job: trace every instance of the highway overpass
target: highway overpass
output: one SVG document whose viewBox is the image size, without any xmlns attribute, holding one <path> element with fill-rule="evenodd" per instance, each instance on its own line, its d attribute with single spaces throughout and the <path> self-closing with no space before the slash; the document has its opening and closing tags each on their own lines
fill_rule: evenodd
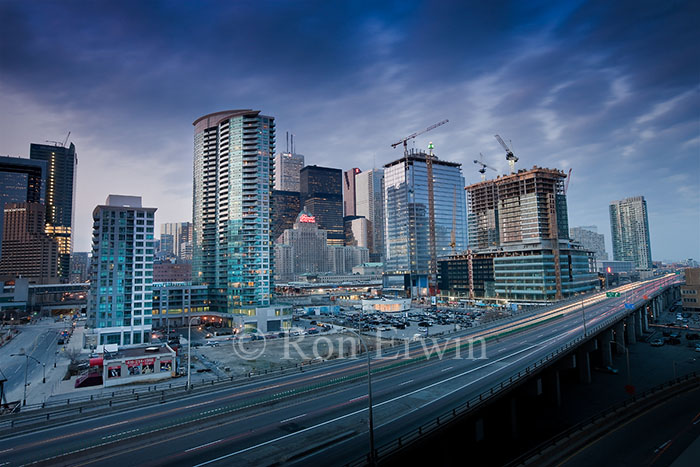
<svg viewBox="0 0 700 467">
<path fill-rule="evenodd" d="M 275 463 L 336 465 L 368 463 L 369 453 L 366 364 L 361 358 L 337 360 L 281 376 L 194 389 L 190 394 L 179 391 L 152 394 L 115 406 L 109 401 L 95 401 L 60 410 L 70 410 L 67 420 L 54 408 L 0 417 L 0 453 L 7 466 L 31 463 L 96 465 L 153 464 L 184 465 L 266 465 Z M 521 384 L 539 376 L 540 372 L 557 362 L 568 362 L 578 368 L 583 379 L 590 375 L 589 352 L 610 350 L 610 340 L 631 342 L 647 327 L 647 319 L 678 298 L 679 277 L 671 275 L 617 288 L 619 298 L 599 293 L 484 328 L 462 332 L 444 338 L 413 343 L 408 349 L 401 346 L 372 358 L 373 413 L 375 454 L 380 460 L 435 428 L 472 413 Z M 486 347 L 486 356 L 480 353 L 482 341 Z"/>
</svg>

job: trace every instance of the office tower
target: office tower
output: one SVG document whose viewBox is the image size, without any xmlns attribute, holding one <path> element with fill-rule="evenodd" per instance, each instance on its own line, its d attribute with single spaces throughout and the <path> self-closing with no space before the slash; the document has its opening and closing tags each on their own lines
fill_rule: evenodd
<svg viewBox="0 0 700 467">
<path fill-rule="evenodd" d="M 74 144 L 72 143 L 68 147 L 58 144 L 54 145 L 30 144 L 30 159 L 45 161 L 47 165 L 45 205 L 46 203 L 46 233 L 57 240 L 59 247 L 59 275 L 63 281 L 67 281 L 70 273 L 70 255 L 72 251 L 72 231 L 75 213 L 75 195 L 77 160 L 77 156 Z"/>
<path fill-rule="evenodd" d="M 487 297 L 529 301 L 543 301 L 556 300 L 593 289 L 597 280 L 591 269 L 592 254 L 569 241 L 568 215 L 564 185 L 566 175 L 563 171 L 536 167 L 467 186 L 470 255 L 458 254 L 440 262 L 441 288 L 467 288 L 470 298 L 482 293 Z"/>
<path fill-rule="evenodd" d="M 285 230 L 280 237 L 280 243 L 284 245 L 288 245 L 292 247 L 293 268 L 292 271 L 295 274 L 303 274 L 324 272 L 328 271 L 326 258 L 327 232 L 319 227 L 314 216 L 307 211 L 302 211 L 298 215 L 291 229 Z"/>
<path fill-rule="evenodd" d="M 363 247 L 331 245 L 327 247 L 327 259 L 329 271 L 335 274 L 352 274 L 352 268 L 368 262 L 369 258 L 369 250 Z"/>
<path fill-rule="evenodd" d="M 81 283 L 86 282 L 88 278 L 89 254 L 88 252 L 75 252 L 71 254 L 71 270 L 69 282 L 72 283 Z"/>
<path fill-rule="evenodd" d="M 3 208 L 6 203 L 37 203 L 44 204 L 45 200 L 45 192 L 46 162 L 7 156 L 2 156 L 0 159 L 0 252 L 3 227 Z"/>
<path fill-rule="evenodd" d="M 301 210 L 300 192 L 296 191 L 289 191 L 273 190 L 272 194 L 271 233 L 271 241 L 277 242 L 281 234 L 286 230 L 292 228 L 295 221 Z"/>
<path fill-rule="evenodd" d="M 370 261 L 377 262 L 383 262 L 384 252 L 384 218 L 383 195 L 382 183 L 384 175 L 384 170 L 374 168 L 368 171 L 359 173 L 355 175 L 355 193 L 356 215 L 366 218 L 369 222 L 368 226 L 370 238 L 369 244 L 370 254 Z"/>
<path fill-rule="evenodd" d="M 109 194 L 104 205 L 98 205 L 93 211 L 93 233 L 90 272 L 90 291 L 88 301 L 88 327 L 93 328 L 95 344 L 107 344 L 130 345 L 147 343 L 150 339 L 152 312 L 152 295 L 154 248 L 154 219 L 156 208 L 142 207 L 141 197 Z"/>
<path fill-rule="evenodd" d="M 288 152 L 276 154 L 274 162 L 274 190 L 300 192 L 300 172 L 304 165 L 304 155 Z"/>
<path fill-rule="evenodd" d="M 192 267 L 191 263 L 178 262 L 174 259 L 170 260 L 165 259 L 154 262 L 153 269 L 153 281 L 161 283 L 180 282 L 190 282 L 192 277 Z"/>
<path fill-rule="evenodd" d="M 413 293 L 427 294 L 427 277 L 429 272 L 430 250 L 428 183 L 426 159 L 426 153 L 414 152 L 384 166 L 384 206 L 385 220 L 384 225 L 386 286 L 399 285 L 407 287 L 409 283 Z M 467 243 L 464 179 L 461 173 L 461 164 L 441 160 L 433 156 L 435 240 L 437 257 L 452 253 L 451 238 L 454 229 L 455 251 L 465 250 Z"/>
<path fill-rule="evenodd" d="M 608 256 L 605 250 L 604 234 L 597 234 L 597 226 L 581 226 L 579 227 L 572 227 L 570 230 L 570 235 L 571 239 L 577 241 L 586 249 L 594 253 L 594 260 L 599 261 L 607 260 Z"/>
<path fill-rule="evenodd" d="M 343 196 L 344 216 L 356 216 L 356 176 L 361 172 L 359 168 L 353 168 L 343 173 Z"/>
<path fill-rule="evenodd" d="M 345 244 L 348 246 L 353 246 L 362 247 L 370 249 L 371 245 L 371 241 L 369 221 L 365 218 L 361 216 L 347 216 L 344 218 L 345 232 Z"/>
<path fill-rule="evenodd" d="M 0 261 L 0 275 L 27 278 L 31 283 L 42 284 L 58 283 L 58 273 L 59 255 L 58 244 L 53 237 L 46 235 L 45 230 L 45 207 L 40 203 L 24 203 L 6 203 L 4 207 L 4 226 L 3 231 L 2 254 Z"/>
<path fill-rule="evenodd" d="M 643 195 L 612 202 L 609 207 L 613 252 L 613 258 L 617 261 L 633 261 L 638 269 L 652 269 L 652 261 L 647 209 L 647 205 Z"/>
<path fill-rule="evenodd" d="M 275 123 L 273 117 L 263 115 L 258 111 L 247 109 L 216 112 L 194 120 L 193 280 L 195 284 L 208 285 L 213 308 L 225 313 L 248 313 L 256 307 L 266 307 L 270 305 L 272 282 L 270 246 L 270 211 L 275 143 Z"/>
<path fill-rule="evenodd" d="M 161 242 L 160 251 L 165 255 L 171 255 L 181 259 L 183 253 L 182 248 L 183 243 L 191 242 L 192 238 L 192 222 L 178 222 L 176 223 L 165 223 L 161 224 Z"/>
<path fill-rule="evenodd" d="M 342 184 L 342 171 L 338 169 L 315 166 L 305 166 L 300 173 L 300 186 L 302 207 L 314 216 L 319 227 L 328 232 L 328 245 L 344 245 L 344 239 Z"/>
<path fill-rule="evenodd" d="M 158 246 L 157 253 L 159 257 L 174 257 L 174 248 L 175 240 L 174 235 L 171 234 L 161 233 L 160 240 Z"/>
</svg>

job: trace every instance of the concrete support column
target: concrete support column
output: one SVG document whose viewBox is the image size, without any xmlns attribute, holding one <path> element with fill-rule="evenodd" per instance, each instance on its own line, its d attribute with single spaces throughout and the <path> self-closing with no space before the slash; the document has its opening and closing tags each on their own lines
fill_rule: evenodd
<svg viewBox="0 0 700 467">
<path fill-rule="evenodd" d="M 601 350 L 602 360 L 604 366 L 612 366 L 613 360 L 612 362 L 611 343 L 610 343 L 613 339 L 613 334 L 611 329 L 605 329 L 599 336 L 599 346 Z"/>
<path fill-rule="evenodd" d="M 642 315 L 644 308 L 643 308 L 636 310 L 633 315 L 635 331 L 638 337 L 641 338 L 642 334 L 643 334 L 642 323 Z"/>
<path fill-rule="evenodd" d="M 628 344 L 636 344 L 635 319 L 636 311 L 626 319 L 626 324 L 627 340 Z"/>
<path fill-rule="evenodd" d="M 641 310 L 641 315 L 642 331 L 645 333 L 649 332 L 648 319 L 648 314 L 646 307 Z"/>
<path fill-rule="evenodd" d="M 616 354 L 620 354 L 624 352 L 624 322 L 620 320 L 615 326 L 615 342 L 619 345 L 616 345 Z"/>
<path fill-rule="evenodd" d="M 578 369 L 580 382 L 586 384 L 590 384 L 591 382 L 590 354 L 584 350 L 578 350 L 576 358 L 576 362 Z"/>
<path fill-rule="evenodd" d="M 515 397 L 512 397 L 510 405 L 511 419 L 511 435 L 514 440 L 518 438 L 517 413 L 517 408 L 516 401 Z"/>
<path fill-rule="evenodd" d="M 551 382 L 550 386 L 551 390 L 551 398 L 555 403 L 557 407 L 561 407 L 561 394 L 560 375 L 558 370 L 551 371 Z"/>
</svg>

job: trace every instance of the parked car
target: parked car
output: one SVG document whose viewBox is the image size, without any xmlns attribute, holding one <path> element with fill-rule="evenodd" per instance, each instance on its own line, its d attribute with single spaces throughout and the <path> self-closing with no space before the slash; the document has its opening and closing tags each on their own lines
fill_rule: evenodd
<svg viewBox="0 0 700 467">
<path fill-rule="evenodd" d="M 659 347 L 664 345 L 664 341 L 661 339 L 655 339 L 650 342 L 651 346 Z"/>
</svg>

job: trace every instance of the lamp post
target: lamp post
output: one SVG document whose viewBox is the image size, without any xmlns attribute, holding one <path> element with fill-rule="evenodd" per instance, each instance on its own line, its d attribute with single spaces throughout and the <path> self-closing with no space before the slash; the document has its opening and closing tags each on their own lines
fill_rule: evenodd
<svg viewBox="0 0 700 467">
<path fill-rule="evenodd" d="M 354 334 L 357 335 L 365 350 L 367 357 L 368 388 L 368 405 L 369 435 L 370 463 L 371 466 L 376 465 L 375 459 L 374 438 L 373 408 L 371 378 L 371 362 L 369 350 L 364 340 L 360 334 L 354 330 L 349 328 L 345 328 Z"/>
<path fill-rule="evenodd" d="M 187 391 L 191 390 L 191 329 L 192 321 L 200 317 L 190 317 L 188 324 L 188 348 L 187 371 Z"/>
<path fill-rule="evenodd" d="M 44 369 L 43 378 L 43 383 L 45 383 L 45 364 L 42 363 L 37 359 L 29 355 L 21 348 L 21 353 L 17 354 L 11 354 L 10 356 L 25 356 L 25 376 L 24 380 L 23 401 L 23 406 L 26 406 L 26 398 L 28 382 L 27 383 L 28 375 L 28 362 L 30 358 L 39 364 L 43 365 L 43 371 Z"/>
<path fill-rule="evenodd" d="M 585 305 L 584 303 L 585 299 L 585 295 L 581 300 L 581 307 L 583 323 L 583 327 L 584 337 L 588 336 L 587 335 L 586 323 L 585 312 Z"/>
</svg>

